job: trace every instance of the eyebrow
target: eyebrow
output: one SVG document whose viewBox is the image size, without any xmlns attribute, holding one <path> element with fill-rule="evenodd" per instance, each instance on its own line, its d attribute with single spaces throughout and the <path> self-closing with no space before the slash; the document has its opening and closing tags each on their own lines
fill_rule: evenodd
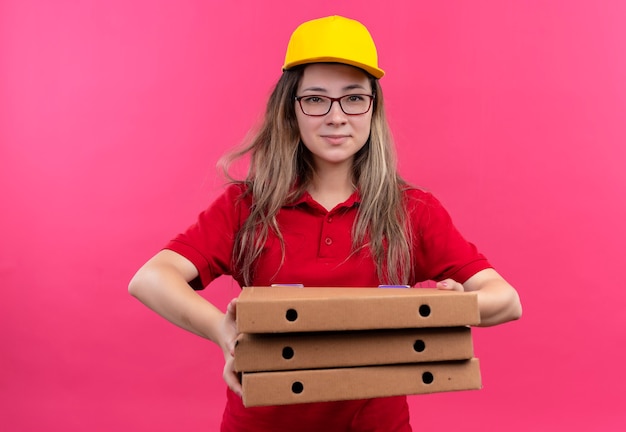
<svg viewBox="0 0 626 432">
<path fill-rule="evenodd" d="M 326 93 L 328 92 L 328 90 L 322 87 L 314 86 L 313 86 L 302 89 L 303 92 L 311 91 L 315 92 Z M 341 90 L 346 91 L 352 90 L 356 89 L 365 90 L 367 89 L 363 86 L 359 84 L 353 84 L 346 86 Z"/>
</svg>

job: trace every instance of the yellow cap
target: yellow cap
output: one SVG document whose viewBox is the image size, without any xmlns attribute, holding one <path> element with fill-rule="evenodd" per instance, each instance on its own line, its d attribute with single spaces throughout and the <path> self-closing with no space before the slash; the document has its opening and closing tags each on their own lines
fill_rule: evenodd
<svg viewBox="0 0 626 432">
<path fill-rule="evenodd" d="M 357 21 L 339 16 L 331 16 L 305 22 L 296 29 L 291 36 L 287 49 L 283 71 L 299 65 L 322 62 L 334 62 L 346 64 L 358 67 L 368 72 L 376 78 L 380 78 L 384 75 L 384 71 L 378 67 L 378 59 L 376 47 L 372 38 L 366 27 Z"/>
</svg>

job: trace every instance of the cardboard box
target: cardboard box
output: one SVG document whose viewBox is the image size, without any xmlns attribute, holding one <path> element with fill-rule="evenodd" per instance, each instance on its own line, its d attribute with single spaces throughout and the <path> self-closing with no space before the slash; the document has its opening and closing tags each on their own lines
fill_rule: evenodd
<svg viewBox="0 0 626 432">
<path fill-rule="evenodd" d="M 246 407 L 292 404 L 357 399 L 478 389 L 482 386 L 478 360 L 474 359 L 452 362 L 443 362 L 343 368 L 273 372 L 246 372 L 242 373 L 243 402 Z"/>
<path fill-rule="evenodd" d="M 334 332 L 294 333 L 270 334 L 243 334 L 237 344 L 235 350 L 235 370 L 240 371 L 269 371 L 342 367 L 425 362 L 469 359 L 473 357 L 473 344 L 470 327 L 454 327 L 452 328 L 383 330 Z"/>
<path fill-rule="evenodd" d="M 480 324 L 480 318 L 476 293 L 417 288 L 305 288 L 277 286 L 275 287 L 244 287 L 238 299 L 237 308 L 237 328 L 240 333 L 267 333 L 378 329 L 440 327 L 452 327 Z"/>
</svg>

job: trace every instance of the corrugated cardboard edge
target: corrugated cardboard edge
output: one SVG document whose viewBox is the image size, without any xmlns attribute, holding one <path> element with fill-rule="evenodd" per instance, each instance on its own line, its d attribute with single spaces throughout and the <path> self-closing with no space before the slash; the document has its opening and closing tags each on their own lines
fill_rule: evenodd
<svg viewBox="0 0 626 432">
<path fill-rule="evenodd" d="M 389 330 L 369 330 L 337 332 L 289 333 L 261 334 L 242 334 L 235 348 L 234 366 L 237 371 L 270 371 L 364 366 L 471 359 L 474 355 L 471 331 L 470 327 L 452 327 L 446 328 L 399 329 Z"/>
<path fill-rule="evenodd" d="M 480 318 L 476 292 L 460 292 L 421 288 L 323 288 L 315 287 L 305 288 L 283 287 L 245 287 L 240 294 L 237 305 L 237 330 L 241 333 L 266 333 L 403 328 L 434 327 L 450 327 L 480 324 Z M 422 314 L 425 309 L 428 315 Z"/>
<path fill-rule="evenodd" d="M 246 373 L 242 373 L 243 401 L 245 407 L 280 405 L 370 398 L 480 389 L 482 385 L 478 359 L 474 358 L 465 361 L 410 364 L 294 371 Z"/>
</svg>

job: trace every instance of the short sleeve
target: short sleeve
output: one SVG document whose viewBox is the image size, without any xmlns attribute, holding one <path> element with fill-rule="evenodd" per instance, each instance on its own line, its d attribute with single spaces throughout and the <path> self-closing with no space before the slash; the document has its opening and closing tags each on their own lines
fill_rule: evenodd
<svg viewBox="0 0 626 432">
<path fill-rule="evenodd" d="M 450 278 L 462 283 L 478 272 L 492 267 L 484 255 L 480 253 L 475 245 L 465 239 L 455 226 L 448 212 L 432 194 L 418 189 L 410 189 L 404 192 L 413 236 L 413 257 L 414 263 L 415 283 L 430 280 L 437 281 Z"/>
<path fill-rule="evenodd" d="M 165 248 L 173 251 L 183 256 L 192 262 L 198 270 L 199 277 L 189 284 L 196 290 L 204 288 L 213 280 L 222 275 L 232 275 L 232 255 L 235 238 L 243 220 L 247 217 L 249 206 L 243 196 L 244 187 L 240 185 L 230 185 L 225 190 L 210 206 L 199 215 L 195 223 L 190 226 L 167 243 Z"/>
</svg>

